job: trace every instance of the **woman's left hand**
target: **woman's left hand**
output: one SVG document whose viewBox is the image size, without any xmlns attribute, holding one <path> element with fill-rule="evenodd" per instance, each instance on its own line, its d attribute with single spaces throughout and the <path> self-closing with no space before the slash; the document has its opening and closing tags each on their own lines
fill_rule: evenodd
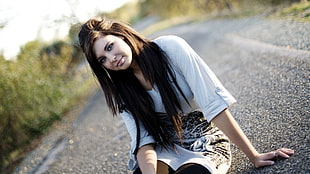
<svg viewBox="0 0 310 174">
<path fill-rule="evenodd" d="M 253 162 L 253 163 L 257 168 L 260 167 L 273 165 L 275 163 L 272 159 L 279 157 L 288 158 L 292 155 L 294 154 L 294 150 L 289 149 L 285 148 L 283 148 L 273 151 L 261 154 L 258 154 L 255 158 Z"/>
</svg>

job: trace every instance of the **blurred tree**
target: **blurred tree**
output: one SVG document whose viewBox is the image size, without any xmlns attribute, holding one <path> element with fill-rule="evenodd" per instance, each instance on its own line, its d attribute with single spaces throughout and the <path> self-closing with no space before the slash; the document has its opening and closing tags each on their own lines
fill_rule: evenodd
<svg viewBox="0 0 310 174">
<path fill-rule="evenodd" d="M 8 22 L 14 18 L 13 14 L 9 12 L 12 10 L 12 6 L 11 6 L 8 4 L 4 2 L 1 3 L 0 1 L 1 6 L 0 4 L 0 29 L 4 28 L 7 24 Z"/>
<path fill-rule="evenodd" d="M 0 62 L 4 61 L 5 59 L 4 54 L 3 56 L 3 52 L 0 52 Z"/>
<path fill-rule="evenodd" d="M 68 68 L 72 58 L 71 53 L 72 55 L 72 46 L 64 41 L 58 40 L 60 41 L 56 41 L 49 45 L 44 47 L 40 50 L 40 61 L 42 68 L 46 72 L 50 74 L 50 76 L 61 75 L 68 75 L 70 74 L 66 74 L 70 71 Z"/>
<path fill-rule="evenodd" d="M 0 91 L 0 137 L 1 141 L 0 146 L 0 169 L 8 164 L 15 157 L 10 154 L 22 146 L 34 137 L 44 132 L 49 125 L 55 120 L 58 120 L 65 107 L 68 107 L 68 102 L 71 96 L 75 92 L 68 86 L 72 84 L 72 80 L 68 77 L 66 72 L 68 63 L 71 58 L 72 47 L 64 42 L 58 41 L 48 46 L 40 41 L 30 41 L 21 48 L 16 61 L 0 59 L 0 82 L 1 86 Z"/>
<path fill-rule="evenodd" d="M 111 12 L 101 12 L 96 15 L 96 16 L 103 17 L 107 17 L 111 19 L 115 19 L 119 20 L 123 22 L 130 23 L 134 23 L 138 19 L 141 17 L 141 10 L 140 3 L 137 1 L 129 1 L 122 6 L 118 8 Z"/>
<path fill-rule="evenodd" d="M 76 24 L 71 25 L 69 32 L 69 34 L 68 34 L 72 49 L 71 55 L 71 59 L 68 65 L 67 69 L 71 70 L 71 72 L 74 72 L 73 69 L 74 68 L 84 59 L 84 56 L 79 44 L 78 33 L 80 29 L 81 24 L 80 23 L 76 23 Z"/>
<path fill-rule="evenodd" d="M 68 36 L 69 40 L 64 41 L 62 40 L 55 41 L 49 44 L 38 40 L 31 41 L 22 46 L 16 60 L 5 60 L 3 55 L 0 51 L 0 82 L 1 86 L 0 91 L 0 157 L 0 174 L 2 169 L 16 159 L 23 150 L 19 149 L 29 142 L 32 138 L 41 134 L 51 125 L 53 121 L 60 119 L 63 112 L 74 104 L 74 98 L 81 93 L 81 87 L 85 87 L 85 79 L 77 78 L 73 73 L 77 64 L 79 63 L 83 56 L 79 48 L 77 38 L 77 34 L 80 25 L 75 18 L 75 7 L 73 4 L 71 16 L 59 21 L 54 21 L 55 23 L 70 22 L 70 24 L 77 23 L 71 26 Z M 66 0 L 72 4 L 77 0 Z M 0 23 L 0 29 L 6 24 Z M 75 88 L 71 88 L 74 84 Z"/>
<path fill-rule="evenodd" d="M 4 28 L 6 24 L 7 23 L 0 23 L 0 29 Z"/>
<path fill-rule="evenodd" d="M 170 1 L 164 0 L 145 0 L 141 2 L 142 8 L 145 8 L 149 10 L 147 12 L 153 13 L 163 17 L 180 16 L 185 16 L 189 14 L 194 12 L 196 9 L 195 7 L 196 1 L 180 0 L 168 0 Z"/>
<path fill-rule="evenodd" d="M 226 9 L 230 12 L 241 9 L 246 10 L 250 10 L 256 7 L 263 6 L 275 6 L 281 4 L 290 4 L 296 2 L 305 1 L 303 0 L 254 0 L 250 1 L 246 0 L 197 0 L 193 1 L 179 0 L 141 0 L 141 13 L 146 14 L 152 13 L 163 17 L 182 16 L 190 15 L 195 14 L 201 14 L 201 12 L 208 13 L 217 12 L 221 12 Z"/>
<path fill-rule="evenodd" d="M 77 14 L 76 16 L 77 12 L 77 8 L 79 3 L 79 0 L 66 0 L 66 3 L 67 1 L 69 8 L 70 6 L 71 14 L 69 16 L 65 16 L 61 19 L 65 19 L 65 21 L 72 25 L 78 23 L 79 20 L 78 19 Z"/>
<path fill-rule="evenodd" d="M 37 61 L 39 61 L 39 55 L 41 47 L 41 46 L 45 44 L 38 40 L 34 40 L 27 43 L 22 47 L 20 48 L 20 52 L 17 57 L 17 61 L 27 61 L 31 64 Z"/>
</svg>

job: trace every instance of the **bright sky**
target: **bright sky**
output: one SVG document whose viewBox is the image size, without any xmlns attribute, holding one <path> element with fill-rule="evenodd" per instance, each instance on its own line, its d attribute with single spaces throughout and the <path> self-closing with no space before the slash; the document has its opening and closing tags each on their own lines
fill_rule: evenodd
<svg viewBox="0 0 310 174">
<path fill-rule="evenodd" d="M 0 25 L 5 24 L 4 28 L 0 29 L 0 50 L 4 55 L 6 59 L 14 58 L 18 52 L 20 47 L 26 43 L 37 38 L 42 38 L 45 40 L 50 40 L 54 38 L 60 38 L 67 35 L 68 29 L 68 24 L 62 23 L 64 24 L 55 23 L 55 20 L 62 20 L 74 13 L 77 16 L 78 20 L 83 22 L 92 17 L 99 11 L 103 11 L 107 12 L 119 7 L 125 3 L 133 0 L 0 0 Z"/>
</svg>

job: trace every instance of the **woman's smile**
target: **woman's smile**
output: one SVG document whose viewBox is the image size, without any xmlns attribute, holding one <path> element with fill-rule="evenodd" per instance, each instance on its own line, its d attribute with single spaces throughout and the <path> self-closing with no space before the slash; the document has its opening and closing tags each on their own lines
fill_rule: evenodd
<svg viewBox="0 0 310 174">
<path fill-rule="evenodd" d="M 122 56 L 121 59 L 118 61 L 117 66 L 118 67 L 122 66 L 125 62 L 124 58 Z"/>
</svg>

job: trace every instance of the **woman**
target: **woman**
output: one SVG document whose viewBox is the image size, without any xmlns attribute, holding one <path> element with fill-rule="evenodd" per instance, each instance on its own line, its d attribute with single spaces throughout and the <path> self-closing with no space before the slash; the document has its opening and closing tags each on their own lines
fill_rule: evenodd
<svg viewBox="0 0 310 174">
<path fill-rule="evenodd" d="M 118 112 L 122 116 L 132 140 L 129 167 L 135 173 L 145 173 L 149 174 L 156 173 L 226 173 L 229 168 L 231 161 L 230 145 L 228 138 L 239 147 L 256 167 L 268 166 L 274 164 L 273 158 L 278 157 L 288 158 L 295 152 L 290 149 L 283 148 L 263 154 L 257 152 L 242 131 L 227 109 L 236 101 L 223 86 L 204 62 L 183 39 L 175 36 L 163 36 L 151 41 L 142 36 L 130 27 L 120 22 L 101 19 L 92 19 L 83 24 L 79 35 L 79 39 L 81 47 L 104 92 L 109 107 L 115 116 Z"/>
</svg>

